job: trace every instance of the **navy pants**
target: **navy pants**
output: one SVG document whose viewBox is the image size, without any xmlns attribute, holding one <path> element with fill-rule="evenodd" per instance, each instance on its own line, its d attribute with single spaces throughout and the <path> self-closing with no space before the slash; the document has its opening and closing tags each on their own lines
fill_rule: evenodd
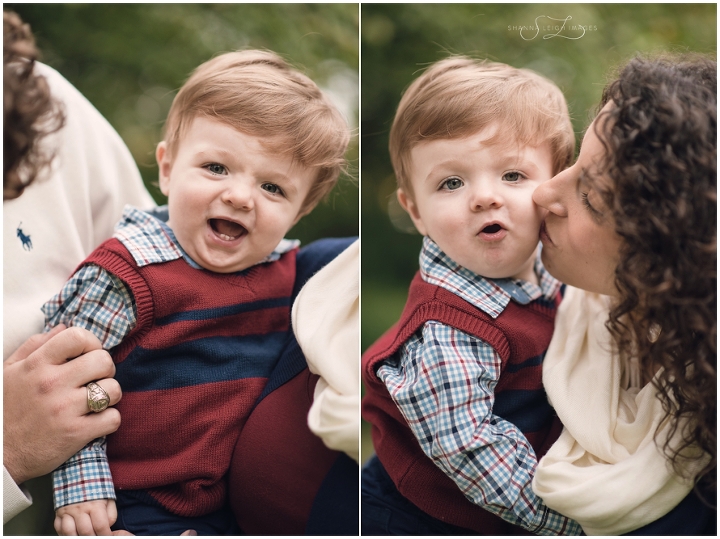
<svg viewBox="0 0 720 539">
<path fill-rule="evenodd" d="M 125 530 L 137 535 L 151 535 L 156 536 L 179 535 L 187 530 L 195 530 L 198 535 L 241 535 L 233 514 L 227 506 L 213 513 L 199 517 L 184 517 L 176 515 L 159 506 L 146 501 L 148 495 L 140 491 L 116 491 L 117 500 L 118 518 L 112 530 Z"/>
<path fill-rule="evenodd" d="M 362 469 L 361 482 L 361 527 L 363 535 L 478 535 L 473 531 L 447 524 L 426 514 L 399 493 L 394 484 L 377 457 L 373 456 Z M 691 492 L 675 509 L 654 522 L 624 535 L 665 536 L 669 535 L 688 536 L 717 536 L 717 510 L 703 503 L 695 492 Z M 715 506 L 716 497 L 709 501 Z"/>
<path fill-rule="evenodd" d="M 393 482 L 375 455 L 363 467 L 361 475 L 361 535 L 478 535 L 474 531 L 445 523 L 425 513 L 399 493 Z"/>
</svg>

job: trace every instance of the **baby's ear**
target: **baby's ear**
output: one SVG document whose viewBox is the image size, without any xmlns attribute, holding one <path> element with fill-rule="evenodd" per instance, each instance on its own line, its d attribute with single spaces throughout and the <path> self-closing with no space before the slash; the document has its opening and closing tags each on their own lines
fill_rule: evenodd
<svg viewBox="0 0 720 539">
<path fill-rule="evenodd" d="M 400 204 L 409 215 L 419 233 L 423 235 L 427 235 L 424 225 L 417 206 L 411 196 L 407 195 L 402 188 L 398 188 L 397 193 L 397 198 Z"/>
<path fill-rule="evenodd" d="M 170 180 L 170 174 L 172 167 L 172 161 L 171 163 L 166 141 L 161 141 L 156 148 L 156 159 L 159 169 L 159 184 L 161 192 L 168 197 Z"/>
</svg>

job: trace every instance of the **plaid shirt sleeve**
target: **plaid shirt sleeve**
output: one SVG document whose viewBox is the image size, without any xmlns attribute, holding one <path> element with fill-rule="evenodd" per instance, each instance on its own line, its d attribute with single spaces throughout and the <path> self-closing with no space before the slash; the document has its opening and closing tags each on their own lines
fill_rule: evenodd
<svg viewBox="0 0 720 539">
<path fill-rule="evenodd" d="M 531 483 L 537 462 L 534 450 L 520 430 L 513 424 L 493 414 L 494 390 L 500 375 L 501 359 L 492 347 L 481 340 L 438 322 L 431 321 L 402 348 L 398 365 L 387 362 L 378 370 L 378 374 L 418 440 L 425 454 L 452 479 L 469 500 L 507 521 L 540 535 L 580 535 L 581 529 L 577 523 L 548 508 L 532 490 Z"/>
<path fill-rule="evenodd" d="M 71 504 L 101 499 L 116 499 L 112 478 L 107 458 L 105 436 L 91 442 L 52 473 L 54 506 L 56 510 L 63 506 Z"/>
<path fill-rule="evenodd" d="M 106 350 L 118 345 L 129 333 L 137 322 L 132 294 L 121 281 L 97 266 L 89 265 L 81 268 L 70 278 L 60 292 L 42 307 L 46 317 L 46 331 L 61 323 L 86 329 L 97 336 Z M 114 487 L 106 453 L 105 437 L 93 441 L 53 472 L 53 492 L 55 509 L 71 504 L 100 499 L 115 499 Z"/>
<path fill-rule="evenodd" d="M 101 342 L 104 349 L 108 350 L 118 345 L 128 335 L 135 325 L 136 319 L 133 296 L 121 280 L 95 265 L 87 265 L 78 270 L 66 283 L 60 292 L 46 303 L 42 309 L 45 314 L 46 331 L 61 323 L 70 326 L 80 327 L 91 331 Z"/>
</svg>

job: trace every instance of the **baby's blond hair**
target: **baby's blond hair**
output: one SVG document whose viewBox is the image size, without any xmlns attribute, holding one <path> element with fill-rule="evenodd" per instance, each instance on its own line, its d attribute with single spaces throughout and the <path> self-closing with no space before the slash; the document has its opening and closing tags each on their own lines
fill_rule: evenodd
<svg viewBox="0 0 720 539">
<path fill-rule="evenodd" d="M 301 166 L 317 169 L 316 181 L 306 198 L 300 211 L 307 214 L 334 187 L 341 171 L 346 167 L 345 153 L 351 136 L 346 120 L 312 80 L 292 67 L 274 52 L 257 50 L 246 50 L 221 54 L 196 68 L 174 99 L 166 121 L 164 139 L 167 144 L 170 159 L 174 159 L 182 138 L 194 119 L 199 116 L 208 117 L 224 123 L 242 132 L 253 136 L 273 138 L 278 142 L 270 149 L 284 155 L 291 155 Z"/>
<path fill-rule="evenodd" d="M 514 142 L 535 147 L 549 142 L 552 154 L 553 174 L 569 166 L 574 156 L 575 138 L 565 99 L 558 87 L 547 79 L 527 69 L 519 69 L 503 64 L 461 56 L 453 56 L 433 64 L 407 88 L 401 100 L 390 132 L 389 149 L 398 185 L 408 196 L 412 197 L 410 178 L 410 152 L 418 143 L 439 139 L 455 139 L 469 136 L 493 124 L 499 124 L 500 128 L 487 143 Z"/>
</svg>

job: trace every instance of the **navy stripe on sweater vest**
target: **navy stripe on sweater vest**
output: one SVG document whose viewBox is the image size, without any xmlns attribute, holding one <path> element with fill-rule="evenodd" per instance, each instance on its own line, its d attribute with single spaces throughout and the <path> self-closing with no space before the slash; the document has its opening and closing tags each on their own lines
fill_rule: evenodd
<svg viewBox="0 0 720 539">
<path fill-rule="evenodd" d="M 518 372 L 525 368 L 538 366 L 542 365 L 546 353 L 542 353 L 531 358 L 523 362 L 517 363 L 510 363 L 506 365 L 503 371 L 504 374 Z"/>
<path fill-rule="evenodd" d="M 113 351 L 117 363 L 124 361 L 126 355 L 133 350 L 135 346 L 140 346 L 146 349 L 156 350 L 173 347 L 182 342 L 220 337 L 250 337 L 260 335 L 271 335 L 275 333 L 288 333 L 290 329 L 289 306 L 282 308 L 272 308 L 247 312 L 212 320 L 190 321 L 181 321 L 160 326 L 154 324 L 153 331 L 136 340 L 133 346 L 129 346 L 123 351 Z M 126 347 L 124 342 L 121 346 Z"/>
<path fill-rule="evenodd" d="M 290 297 L 271 298 L 271 299 L 207 309 L 195 310 L 190 310 L 160 318 L 155 321 L 156 325 L 161 326 L 184 321 L 200 321 L 220 318 L 264 309 L 268 309 L 280 307 L 288 307 L 292 304 Z"/>
<path fill-rule="evenodd" d="M 217 337 L 194 340 L 171 347 L 156 350 L 137 347 L 124 360 L 116 365 L 116 379 L 120 384 L 124 392 L 160 390 L 217 382 L 259 377 L 267 378 L 275 364 L 283 348 L 287 333 L 280 332 L 266 335 L 254 335 L 238 337 Z M 173 372 L 173 376 L 168 376 L 167 372 Z M 178 363 L 182 365 L 182 369 L 177 368 Z"/>
</svg>

